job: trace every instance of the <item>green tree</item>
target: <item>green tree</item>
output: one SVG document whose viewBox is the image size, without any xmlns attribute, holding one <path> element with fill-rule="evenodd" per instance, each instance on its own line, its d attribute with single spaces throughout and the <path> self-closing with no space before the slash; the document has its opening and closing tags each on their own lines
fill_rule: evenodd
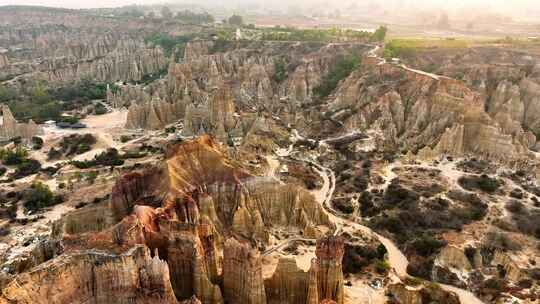
<svg viewBox="0 0 540 304">
<path fill-rule="evenodd" d="M 12 100 L 16 98 L 17 94 L 14 89 L 11 88 L 3 85 L 0 85 L 0 102 L 7 102 Z"/>
<path fill-rule="evenodd" d="M 40 182 L 36 182 L 28 189 L 27 189 L 23 195 L 24 201 L 24 205 L 25 209 L 29 211 L 33 211 L 38 210 L 42 208 L 51 206 L 61 202 L 61 198 L 55 196 L 48 186 Z"/>
<path fill-rule="evenodd" d="M 381 26 L 373 33 L 372 37 L 372 41 L 376 41 L 380 42 L 384 41 L 388 30 L 386 26 Z"/>
<path fill-rule="evenodd" d="M 323 77 L 320 84 L 313 89 L 313 93 L 320 98 L 324 98 L 329 96 L 336 88 L 339 82 L 343 79 L 349 76 L 358 67 L 360 62 L 358 56 L 351 54 L 350 55 L 338 57 L 335 64 L 332 67 L 328 74 Z"/>
<path fill-rule="evenodd" d="M 39 83 L 31 92 L 31 101 L 35 103 L 41 104 L 45 104 L 51 102 L 52 100 L 50 96 L 43 86 Z"/>
<path fill-rule="evenodd" d="M 228 20 L 228 24 L 235 26 L 243 26 L 244 23 L 243 18 L 243 17 L 239 15 L 233 14 Z"/>
<path fill-rule="evenodd" d="M 273 77 L 272 77 L 275 82 L 280 83 L 284 81 L 287 77 L 287 67 L 288 63 L 286 58 L 282 57 L 274 61 L 274 73 Z"/>
<path fill-rule="evenodd" d="M 163 6 L 163 8 L 161 10 L 161 17 L 165 19 L 172 19 L 173 17 L 173 13 L 169 7 L 165 6 Z"/>
</svg>

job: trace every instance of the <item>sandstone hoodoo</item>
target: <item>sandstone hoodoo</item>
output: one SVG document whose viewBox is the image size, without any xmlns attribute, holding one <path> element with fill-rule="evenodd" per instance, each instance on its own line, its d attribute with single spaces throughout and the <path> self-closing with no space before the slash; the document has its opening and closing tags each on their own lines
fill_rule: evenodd
<svg viewBox="0 0 540 304">
<path fill-rule="evenodd" d="M 10 139 L 20 137 L 28 140 L 35 136 L 44 134 L 41 127 L 37 125 L 34 121 L 30 119 L 28 123 L 19 123 L 15 118 L 7 105 L 1 105 L 2 123 L 0 126 L 0 137 L 4 139 Z"/>
<path fill-rule="evenodd" d="M 202 1 L 198 4 L 144 5 L 76 10 L 33 6 L 0 6 L 0 304 L 16 303 L 351 304 L 481 304 L 534 304 L 540 299 L 540 196 L 538 152 L 540 148 L 540 46 L 535 25 L 535 9 L 516 2 L 510 7 L 491 2 L 489 11 L 470 4 L 423 5 L 401 1 L 365 4 L 334 1 L 320 6 L 291 1 L 289 13 L 279 1 L 260 5 L 236 3 L 233 16 L 226 15 L 233 7 Z M 389 27 L 372 23 L 382 19 Z"/>
</svg>

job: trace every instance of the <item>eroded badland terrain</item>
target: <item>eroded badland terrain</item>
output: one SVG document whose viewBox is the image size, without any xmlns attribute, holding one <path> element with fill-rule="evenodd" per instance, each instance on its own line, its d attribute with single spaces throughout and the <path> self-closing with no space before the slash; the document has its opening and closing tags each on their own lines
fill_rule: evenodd
<svg viewBox="0 0 540 304">
<path fill-rule="evenodd" d="M 158 17 L 115 16 L 81 11 L 42 8 L 0 7 L 0 98 L 2 103 L 0 205 L 0 303 L 162 303 L 247 304 L 392 303 L 415 304 L 440 303 L 538 303 L 540 296 L 540 187 L 538 183 L 540 139 L 540 43 L 534 39 L 460 43 L 452 39 L 433 40 L 441 45 L 424 47 L 420 40 L 384 41 L 385 27 L 373 32 L 331 29 L 309 30 L 245 27 L 210 24 L 209 15 L 187 14 L 168 21 Z"/>
</svg>

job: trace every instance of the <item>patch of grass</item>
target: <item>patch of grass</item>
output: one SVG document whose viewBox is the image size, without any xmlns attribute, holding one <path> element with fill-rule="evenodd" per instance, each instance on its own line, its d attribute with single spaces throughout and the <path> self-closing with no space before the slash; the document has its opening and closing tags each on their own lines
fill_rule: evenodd
<svg viewBox="0 0 540 304">
<path fill-rule="evenodd" d="M 314 41 L 321 42 L 344 41 L 381 41 L 386 35 L 386 31 L 384 27 L 382 27 L 374 34 L 368 32 L 337 28 L 335 27 L 327 29 L 299 29 L 291 27 L 279 27 L 262 29 L 262 40 L 275 41 Z"/>
<path fill-rule="evenodd" d="M 393 39 L 385 44 L 384 56 L 388 61 L 392 58 L 405 58 L 414 56 L 418 50 L 440 48 L 447 49 L 466 48 L 472 45 L 472 41 L 468 40 L 447 38 L 448 39 L 413 39 L 400 38 L 396 39 Z"/>
</svg>

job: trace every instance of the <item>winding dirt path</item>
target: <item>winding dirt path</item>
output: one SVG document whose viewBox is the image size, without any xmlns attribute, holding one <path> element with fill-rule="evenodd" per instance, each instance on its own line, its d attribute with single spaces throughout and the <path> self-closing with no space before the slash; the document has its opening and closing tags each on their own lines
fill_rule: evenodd
<svg viewBox="0 0 540 304">
<path fill-rule="evenodd" d="M 391 268 L 390 277 L 393 282 L 400 281 L 409 276 L 407 272 L 408 260 L 407 258 L 396 245 L 393 241 L 377 233 L 370 228 L 356 222 L 360 218 L 356 217 L 352 220 L 344 217 L 332 207 L 331 202 L 336 186 L 335 172 L 312 160 L 304 158 L 295 158 L 295 160 L 305 162 L 311 165 L 320 176 L 323 181 L 323 185 L 320 189 L 312 191 L 315 197 L 323 207 L 328 216 L 336 225 L 336 234 L 342 231 L 347 231 L 351 233 L 358 229 L 368 235 L 372 235 L 378 239 L 387 249 L 389 263 Z M 461 304 L 482 304 L 484 303 L 469 291 L 452 286 L 443 284 L 439 284 L 444 290 L 456 293 L 460 300 Z M 397 164 L 389 164 L 385 169 L 386 180 L 385 185 L 387 186 L 396 175 L 392 170 Z M 302 137 L 296 134 L 296 137 Z"/>
<path fill-rule="evenodd" d="M 316 171 L 321 177 L 324 183 L 322 188 L 315 191 L 326 191 L 326 194 L 320 194 L 316 195 L 319 201 L 327 212 L 330 218 L 342 226 L 350 226 L 342 230 L 346 231 L 352 229 L 360 230 L 369 235 L 373 235 L 386 247 L 388 254 L 388 258 L 392 271 L 397 277 L 392 278 L 393 280 L 397 279 L 402 280 L 408 276 L 407 271 L 408 261 L 406 257 L 396 245 L 394 242 L 375 232 L 370 228 L 344 218 L 338 216 L 340 213 L 333 209 L 331 205 L 331 200 L 335 187 L 335 174 L 332 170 L 310 161 L 311 164 L 317 167 Z M 452 286 L 438 283 L 444 290 L 456 293 L 460 300 L 461 304 L 482 304 L 484 303 L 469 291 Z M 394 175 L 390 167 L 388 178 Z"/>
</svg>

